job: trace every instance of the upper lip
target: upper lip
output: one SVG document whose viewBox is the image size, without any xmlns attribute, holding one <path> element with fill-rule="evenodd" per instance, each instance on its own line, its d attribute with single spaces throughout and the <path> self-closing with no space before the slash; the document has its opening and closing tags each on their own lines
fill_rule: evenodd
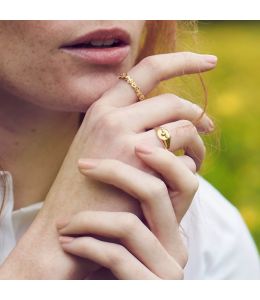
<svg viewBox="0 0 260 300">
<path fill-rule="evenodd" d="M 130 42 L 130 36 L 128 32 L 120 28 L 113 28 L 109 29 L 100 29 L 87 33 L 64 45 L 61 47 L 67 47 L 85 43 L 89 43 L 90 41 L 97 40 L 104 40 L 115 39 L 119 40 L 123 43 L 125 44 L 129 44 Z"/>
</svg>

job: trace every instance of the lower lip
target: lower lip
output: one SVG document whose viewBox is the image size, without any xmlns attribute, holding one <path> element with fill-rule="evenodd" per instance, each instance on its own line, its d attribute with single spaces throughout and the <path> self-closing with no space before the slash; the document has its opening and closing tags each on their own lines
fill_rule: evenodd
<svg viewBox="0 0 260 300">
<path fill-rule="evenodd" d="M 125 46 L 106 48 L 71 48 L 73 47 L 67 48 L 60 48 L 65 52 L 78 57 L 82 59 L 90 64 L 103 65 L 113 65 L 121 63 L 128 55 L 130 50 L 130 46 L 129 45 L 125 45 Z"/>
</svg>

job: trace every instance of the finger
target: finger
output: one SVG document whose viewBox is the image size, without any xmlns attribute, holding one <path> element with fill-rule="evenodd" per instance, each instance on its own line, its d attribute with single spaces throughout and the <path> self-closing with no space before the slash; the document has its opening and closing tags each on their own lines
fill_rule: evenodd
<svg viewBox="0 0 260 300">
<path fill-rule="evenodd" d="M 171 138 L 169 151 L 173 152 L 177 150 L 183 149 L 186 155 L 192 158 L 196 165 L 197 171 L 199 170 L 205 156 L 206 150 L 203 141 L 199 135 L 196 128 L 190 121 L 184 120 L 174 122 L 165 124 L 161 126 L 169 131 Z M 147 145 L 164 147 L 163 143 L 158 137 L 155 129 L 154 129 L 138 134 L 138 140 L 137 144 L 145 144 Z"/>
<path fill-rule="evenodd" d="M 100 236 L 119 240 L 128 251 L 129 251 L 150 270 L 155 274 L 161 278 L 171 278 L 176 276 L 176 272 L 179 272 L 180 267 L 173 258 L 168 253 L 155 236 L 141 221 L 137 216 L 131 213 L 123 212 L 108 212 L 84 211 L 73 216 L 68 224 L 59 231 L 60 234 L 65 235 L 87 235 L 92 234 Z"/>
<path fill-rule="evenodd" d="M 160 279 L 154 274 L 128 251 L 124 247 L 120 245 L 98 240 L 94 238 L 90 237 L 79 237 L 81 238 L 76 238 L 69 242 L 60 243 L 65 251 L 74 255 L 89 259 L 100 265 L 110 269 L 116 278 L 121 279 L 129 280 L 142 279 Z"/>
<path fill-rule="evenodd" d="M 177 158 L 191 171 L 194 175 L 196 172 L 196 165 L 193 159 L 190 157 L 186 155 L 181 155 L 183 156 L 177 156 Z"/>
<path fill-rule="evenodd" d="M 172 153 L 161 148 L 157 147 L 151 147 L 144 145 L 138 145 L 135 149 L 138 156 L 152 169 L 156 171 L 163 176 L 164 180 L 170 188 L 176 194 L 178 191 L 178 197 L 173 197 L 172 202 L 174 209 L 176 217 L 179 223 L 187 211 L 196 192 L 198 188 L 198 181 L 196 176 Z"/>
<path fill-rule="evenodd" d="M 177 221 L 168 192 L 167 187 L 163 181 L 158 178 L 131 166 L 118 160 L 108 159 L 97 159 L 85 160 L 79 160 L 80 171 L 84 174 L 89 176 L 94 179 L 114 186 L 129 194 L 140 202 L 142 210 L 151 230 L 159 240 L 171 256 L 175 257 L 178 262 L 185 260 L 183 257 L 184 246 L 181 238 Z"/>
<path fill-rule="evenodd" d="M 217 58 L 212 55 L 204 55 L 188 52 L 180 52 L 174 53 L 160 54 L 146 57 L 129 71 L 128 75 L 132 77 L 143 93 L 146 94 L 152 90 L 159 82 L 173 77 L 207 71 L 214 68 L 216 64 Z M 100 100 L 102 103 L 114 106 L 115 107 L 121 107 L 129 105 L 137 100 L 136 94 L 131 86 L 123 80 L 118 80 L 118 82 L 115 86 L 104 93 Z"/>
<path fill-rule="evenodd" d="M 135 103 L 125 108 L 123 111 L 127 119 L 132 120 L 131 125 L 132 130 L 136 132 L 142 132 L 148 129 L 153 128 L 165 123 L 180 120 L 188 120 L 196 124 L 197 129 L 201 132 L 209 132 L 214 129 L 214 125 L 210 118 L 207 116 L 199 106 L 189 101 L 180 98 L 173 94 L 164 94 L 149 99 L 149 101 L 143 101 Z"/>
</svg>

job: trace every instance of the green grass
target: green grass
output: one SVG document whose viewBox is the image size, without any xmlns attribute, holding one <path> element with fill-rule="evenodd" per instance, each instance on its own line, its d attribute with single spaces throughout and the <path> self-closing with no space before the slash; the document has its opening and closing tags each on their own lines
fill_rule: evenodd
<svg viewBox="0 0 260 300">
<path fill-rule="evenodd" d="M 219 134 L 216 138 L 220 140 L 220 146 L 215 145 L 216 141 L 212 145 L 212 140 L 208 141 L 208 155 L 202 171 L 203 176 L 207 179 L 216 187 L 239 209 L 247 224 L 260 250 L 260 149 L 260 22 L 206 22 L 199 22 L 200 42 L 199 50 L 203 53 L 210 53 L 218 56 L 218 66 L 215 70 L 207 74 L 206 81 L 209 92 L 209 104 L 208 111 L 215 120 Z"/>
</svg>

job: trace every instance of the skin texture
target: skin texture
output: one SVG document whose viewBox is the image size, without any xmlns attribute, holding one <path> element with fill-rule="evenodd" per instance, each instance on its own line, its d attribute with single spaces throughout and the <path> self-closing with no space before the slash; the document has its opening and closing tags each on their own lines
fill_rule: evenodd
<svg viewBox="0 0 260 300">
<path fill-rule="evenodd" d="M 73 58 L 64 57 L 57 49 L 58 45 L 67 41 L 68 36 L 76 37 L 101 25 L 105 26 L 118 25 L 117 22 L 107 21 L 97 22 L 57 22 L 43 21 L 35 24 L 35 31 L 25 22 L 18 22 L 14 25 L 7 22 L 1 23 L 0 37 L 3 41 L 13 31 L 17 44 L 21 43 L 17 50 L 4 51 L 3 67 L 1 71 L 1 105 L 9 117 L 1 120 L 1 131 L 3 138 L 0 155 L 4 157 L 4 168 L 10 170 L 14 175 L 16 203 L 17 207 L 27 205 L 38 199 L 46 199 L 43 208 L 27 232 L 1 268 L 0 278 L 83 278 L 95 270 L 99 270 L 100 266 L 64 253 L 58 241 L 56 223 L 59 218 L 69 218 L 75 213 L 85 211 L 132 212 L 143 219 L 142 211 L 137 200 L 120 186 L 116 186 L 83 175 L 78 171 L 78 158 L 108 158 L 120 161 L 146 172 L 160 177 L 155 166 L 150 169 L 136 154 L 134 150 L 136 145 L 142 143 L 163 147 L 151 128 L 162 125 L 168 129 L 174 137 L 171 150 L 185 149 L 187 155 L 177 159 L 192 174 L 203 160 L 205 149 L 197 131 L 209 132 L 213 129 L 211 122 L 206 115 L 202 117 L 195 128 L 192 122 L 200 117 L 202 111 L 198 107 L 171 94 L 162 95 L 145 102 L 136 103 L 136 96 L 125 82 L 116 79 L 119 72 L 129 70 L 137 53 L 139 39 L 144 23 L 122 21 L 121 25 L 129 29 L 134 44 L 129 57 L 120 66 L 96 67 L 81 64 Z M 209 70 L 215 67 L 216 61 L 214 57 L 186 53 L 161 55 L 148 58 L 129 71 L 142 90 L 146 94 L 161 80 L 175 76 Z M 187 209 L 196 190 L 192 178 L 187 184 L 187 192 L 182 200 L 171 203 L 178 210 L 180 206 L 182 211 L 177 218 L 178 222 Z M 83 122 L 77 132 L 78 113 L 72 111 L 88 110 Z M 21 58 L 16 77 L 14 60 L 17 53 L 11 51 L 20 51 Z M 31 182 L 41 169 L 41 180 L 44 184 L 34 186 Z M 44 60 L 34 67 L 25 54 L 32 50 L 32 62 Z M 31 187 L 32 193 L 24 194 L 25 187 Z M 19 128 L 9 120 L 18 119 Z M 19 268 L 18 260 L 23 262 L 23 269 Z M 50 89 L 46 88 L 51 77 Z M 56 80 L 55 88 L 51 88 L 54 80 Z M 31 167 L 28 173 L 28 160 Z M 60 69 L 55 74 L 55 67 Z M 26 87 L 26 80 L 31 82 Z M 190 121 L 175 121 L 185 119 Z"/>
<path fill-rule="evenodd" d="M 78 213 L 66 222 L 58 226 L 60 234 L 69 236 L 61 236 L 59 239 L 64 250 L 70 253 L 92 260 L 105 267 L 110 269 L 116 278 L 121 279 L 183 279 L 183 269 L 186 264 L 188 256 L 179 231 L 178 223 L 186 211 L 187 202 L 190 202 L 198 186 L 198 182 L 190 170 L 175 156 L 170 152 L 158 147 L 150 147 L 138 145 L 135 152 L 149 167 L 162 175 L 163 181 L 157 178 L 116 160 L 107 159 L 99 160 L 81 160 L 79 165 L 83 174 L 120 188 L 140 201 L 141 208 L 147 221 L 147 226 L 133 214 L 124 212 L 95 212 L 87 211 Z M 100 236 L 120 241 L 116 243 L 112 240 L 108 242 L 100 241 Z M 115 170 L 111 176 L 111 169 Z"/>
<path fill-rule="evenodd" d="M 9 96 L 12 95 L 16 98 L 28 101 L 38 106 L 46 108 L 64 111 L 86 111 L 90 104 L 99 98 L 107 89 L 115 84 L 118 74 L 128 69 L 134 64 L 138 51 L 139 41 L 144 24 L 144 21 L 1 21 L 0 30 L 0 44 L 6 46 L 1 49 L 0 71 L 1 93 L 3 89 Z M 83 62 L 79 59 L 73 58 L 59 49 L 62 45 L 66 44 L 87 33 L 100 28 L 112 28 L 115 27 L 120 27 L 130 33 L 131 47 L 130 55 L 120 65 L 108 66 L 100 66 L 92 65 Z"/>
<path fill-rule="evenodd" d="M 17 209 L 41 200 L 45 198 L 50 187 L 54 180 L 71 143 L 78 129 L 79 121 L 79 112 L 84 111 L 108 89 L 115 84 L 119 73 L 129 69 L 135 61 L 139 45 L 139 40 L 145 21 L 0 21 L 0 44 L 6 46 L 1 48 L 0 71 L 0 131 L 1 139 L 0 150 L 1 166 L 12 173 L 14 179 L 15 207 Z M 131 41 L 131 49 L 129 55 L 120 65 L 108 66 L 100 66 L 90 65 L 61 51 L 59 47 L 91 31 L 102 28 L 120 27 L 129 33 Z"/>
</svg>

